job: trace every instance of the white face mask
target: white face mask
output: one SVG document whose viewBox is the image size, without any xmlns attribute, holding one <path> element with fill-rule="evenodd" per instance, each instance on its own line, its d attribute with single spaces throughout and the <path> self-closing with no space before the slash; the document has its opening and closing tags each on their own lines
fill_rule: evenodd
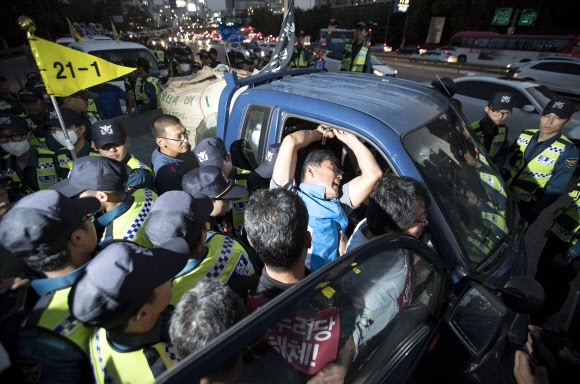
<svg viewBox="0 0 580 384">
<path fill-rule="evenodd" d="M 180 67 L 182 71 L 186 72 L 190 70 L 190 65 L 188 64 L 180 64 Z"/>
<path fill-rule="evenodd" d="M 30 148 L 30 144 L 28 140 L 22 140 L 24 141 L 16 142 L 12 142 L 12 141 L 5 143 L 0 143 L 1 148 L 8 153 L 13 155 L 16 156 L 20 156 L 26 153 Z"/>
<path fill-rule="evenodd" d="M 53 136 L 63 147 L 66 147 L 66 143 L 65 138 L 63 131 L 59 129 Z M 76 131 L 70 131 L 70 130 L 67 132 L 72 144 L 74 145 L 78 140 L 78 135 L 77 137 Z"/>
<path fill-rule="evenodd" d="M 161 70 L 160 73 L 161 76 L 164 77 L 168 76 L 168 71 L 166 70 Z"/>
</svg>

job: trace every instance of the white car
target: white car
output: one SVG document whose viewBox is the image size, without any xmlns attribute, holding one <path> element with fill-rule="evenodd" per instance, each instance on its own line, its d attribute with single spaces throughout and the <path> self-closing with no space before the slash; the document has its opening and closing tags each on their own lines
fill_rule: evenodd
<svg viewBox="0 0 580 384">
<path fill-rule="evenodd" d="M 325 64 L 325 68 L 330 72 L 339 72 L 341 68 L 342 52 L 332 51 L 326 51 L 323 57 Z M 371 54 L 370 58 L 370 62 L 372 66 L 374 74 L 380 76 L 386 76 L 397 77 L 397 70 L 385 64 L 381 61 L 375 56 Z"/>
<path fill-rule="evenodd" d="M 458 57 L 451 54 L 446 51 L 438 50 L 430 50 L 432 51 L 427 51 L 423 53 L 416 53 L 411 55 L 409 59 L 413 62 L 424 61 L 430 61 L 450 63 L 457 63 Z"/>
<path fill-rule="evenodd" d="M 524 129 L 538 128 L 541 114 L 548 101 L 559 97 L 551 90 L 545 86 L 530 82 L 526 82 L 510 79 L 505 79 L 483 76 L 467 76 L 454 79 L 457 87 L 454 97 L 461 101 L 464 113 L 470 123 L 482 119 L 485 114 L 484 109 L 487 105 L 492 95 L 498 92 L 511 92 L 514 96 L 514 107 L 511 115 L 505 122 L 509 130 L 508 135 L 508 142 L 513 143 Z M 574 142 L 580 143 L 580 112 L 576 112 L 573 116 L 573 120 L 566 124 L 563 129 L 563 133 Z"/>
<path fill-rule="evenodd" d="M 246 58 L 248 58 L 250 54 L 250 52 L 246 49 L 244 45 L 243 45 L 239 42 L 234 42 L 230 43 L 230 51 L 232 52 L 236 52 L 240 53 Z"/>
<path fill-rule="evenodd" d="M 543 59 L 541 60 L 535 60 L 523 63 L 517 69 L 513 70 L 511 74 L 514 78 L 536 82 L 548 87 L 556 92 L 572 95 L 580 96 L 580 62 L 575 60 L 549 59 Z"/>
</svg>

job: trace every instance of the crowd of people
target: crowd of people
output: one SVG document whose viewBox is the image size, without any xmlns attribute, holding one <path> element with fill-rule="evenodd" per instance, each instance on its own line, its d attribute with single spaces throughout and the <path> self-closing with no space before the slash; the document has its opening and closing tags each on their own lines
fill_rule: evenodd
<svg viewBox="0 0 580 384">
<path fill-rule="evenodd" d="M 5 153 L 0 164 L 0 245 L 16 258 L 12 273 L 0 283 L 0 294 L 9 298 L 1 303 L 19 309 L 2 318 L 1 340 L 6 364 L 0 367 L 8 380 L 47 382 L 151 382 L 253 311 L 340 256 L 383 234 L 402 233 L 419 238 L 428 224 L 427 212 L 431 202 L 427 188 L 413 178 L 384 174 L 372 152 L 352 133 L 320 124 L 315 130 L 297 130 L 268 148 L 263 164 L 247 170 L 235 142 L 229 149 L 219 137 L 209 137 L 193 145 L 183 124 L 176 116 L 162 114 L 153 121 L 151 131 L 156 145 L 148 165 L 129 153 L 130 137 L 116 118 L 120 115 L 119 100 L 126 101 L 126 113 L 156 109 L 159 104 L 159 83 L 149 75 L 149 62 L 137 59 L 136 70 L 126 81 L 125 91 L 105 84 L 58 99 L 62 120 L 47 106 L 40 77 L 32 72 L 27 77 L 30 83 L 16 94 L 11 93 L 4 76 L 0 75 L 0 146 Z M 541 115 L 538 129 L 525 130 L 511 146 L 507 141 L 513 94 L 497 93 L 488 102 L 482 119 L 471 124 L 474 132 L 517 199 L 521 217 L 530 224 L 564 193 L 578 161 L 578 150 L 560 131 L 574 113 L 574 104 L 565 100 L 550 100 Z M 401 251 L 358 266 L 359 280 L 369 283 L 332 287 L 333 293 L 317 299 L 318 322 L 328 322 L 338 315 L 342 326 L 330 336 L 335 344 L 325 364 L 316 368 L 292 363 L 292 372 L 302 381 L 343 382 L 359 348 L 384 328 L 400 310 L 411 304 L 416 283 L 414 255 Z M 573 201 L 555 212 L 535 276 L 546 292 L 545 305 L 530 317 L 532 325 L 543 326 L 565 301 L 576 273 L 572 261 L 578 258 L 580 184 L 569 193 Z M 245 369 L 241 353 L 201 381 L 211 383 L 257 380 L 260 370 Z M 182 61 L 167 54 L 167 77 L 180 76 L 219 63 L 212 50 L 199 53 L 201 64 Z M 344 183 L 340 160 L 329 150 L 312 147 L 327 140 L 337 141 L 352 153 L 358 166 L 356 175 Z M 343 48 L 351 70 L 364 71 L 367 65 L 358 38 L 362 40 L 369 29 L 357 24 L 356 40 Z M 189 170 L 181 156 L 191 151 L 200 165 Z M 348 228 L 354 209 L 367 207 L 351 232 Z M 440 90 L 452 99 L 452 82 L 441 81 Z M 481 156 L 472 157 L 473 166 L 490 167 Z M 306 59 L 298 47 L 294 65 L 299 68 Z M 526 367 L 526 356 L 518 352 L 516 368 Z M 360 307 L 350 303 L 353 297 L 363 297 L 368 304 Z M 352 308 L 337 315 L 336 306 Z"/>
</svg>

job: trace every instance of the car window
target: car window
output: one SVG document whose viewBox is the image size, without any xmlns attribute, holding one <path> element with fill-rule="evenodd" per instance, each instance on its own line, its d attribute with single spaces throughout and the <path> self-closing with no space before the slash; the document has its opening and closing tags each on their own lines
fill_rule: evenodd
<svg viewBox="0 0 580 384">
<path fill-rule="evenodd" d="M 495 167 L 490 167 L 491 161 L 472 137 L 467 125 L 449 110 L 424 127 L 415 130 L 404 136 L 403 143 L 409 155 L 413 159 L 430 191 L 434 196 L 463 248 L 469 262 L 474 269 L 486 265 L 486 261 L 503 241 L 512 227 L 513 215 L 505 183 Z"/>
<path fill-rule="evenodd" d="M 338 60 L 342 60 L 342 52 L 336 51 L 329 51 L 327 55 L 328 58 Z"/>
<path fill-rule="evenodd" d="M 530 67 L 530 69 L 542 71 L 553 72 L 561 73 L 563 70 L 563 65 L 566 63 L 558 62 L 541 62 L 539 63 L 534 65 Z"/>
<path fill-rule="evenodd" d="M 372 55 L 371 55 L 370 59 L 370 63 L 373 65 L 384 65 L 384 64 L 381 60 L 376 57 Z"/>
<path fill-rule="evenodd" d="M 580 65 L 572 63 L 564 63 L 563 68 L 563 73 L 571 75 L 576 75 L 580 76 Z"/>
<path fill-rule="evenodd" d="M 245 139 L 248 147 L 254 152 L 254 155 L 259 164 L 261 163 L 265 149 L 268 136 L 268 130 L 270 119 L 272 112 L 272 107 L 260 105 L 251 105 L 247 110 L 240 133 L 240 138 Z"/>
<path fill-rule="evenodd" d="M 514 96 L 513 102 L 515 108 L 521 109 L 523 106 L 531 104 L 526 95 L 516 88 L 508 85 L 482 81 L 462 81 L 456 83 L 457 87 L 456 93 L 460 95 L 476 98 L 481 100 L 487 103 L 493 95 L 499 92 L 511 92 Z"/>
</svg>

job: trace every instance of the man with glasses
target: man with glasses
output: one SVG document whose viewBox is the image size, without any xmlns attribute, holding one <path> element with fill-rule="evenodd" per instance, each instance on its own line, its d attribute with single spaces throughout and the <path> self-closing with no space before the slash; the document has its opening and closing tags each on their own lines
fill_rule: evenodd
<svg viewBox="0 0 580 384">
<path fill-rule="evenodd" d="M 564 192 L 576 168 L 579 153 L 575 145 L 561 133 L 562 127 L 571 120 L 575 109 L 574 103 L 570 101 L 561 99 L 554 99 L 547 104 L 540 118 L 540 129 L 529 129 L 522 132 L 514 144 L 510 147 L 508 160 L 509 172 L 507 179 L 507 184 L 517 197 L 520 214 L 529 224 L 533 223 L 542 210 L 556 201 Z"/>
<path fill-rule="evenodd" d="M 152 132 L 155 137 L 156 143 L 159 146 L 153 151 L 151 160 L 155 177 L 154 183 L 156 190 L 159 195 L 171 190 L 182 190 L 182 177 L 187 170 L 183 168 L 184 160 L 179 157 L 188 152 L 190 148 L 188 138 L 188 133 L 186 129 L 177 117 L 170 115 L 161 115 L 154 120 L 152 128 Z"/>
<path fill-rule="evenodd" d="M 507 138 L 508 134 L 508 127 L 503 123 L 511 114 L 513 106 L 514 97 L 511 93 L 503 92 L 498 92 L 491 97 L 488 104 L 484 109 L 485 115 L 483 119 L 473 122 L 471 126 L 475 133 L 477 138 L 486 150 L 493 161 L 499 169 L 502 169 L 507 158 L 508 146 Z"/>
<path fill-rule="evenodd" d="M 24 119 L 13 114 L 3 113 L 0 117 L 0 146 L 6 154 L 2 159 L 0 165 L 0 173 L 11 178 L 6 188 L 11 202 L 13 202 L 35 191 L 47 189 L 59 181 L 59 165 L 54 153 L 48 150 L 36 148 L 30 144 L 33 135 Z"/>
</svg>

